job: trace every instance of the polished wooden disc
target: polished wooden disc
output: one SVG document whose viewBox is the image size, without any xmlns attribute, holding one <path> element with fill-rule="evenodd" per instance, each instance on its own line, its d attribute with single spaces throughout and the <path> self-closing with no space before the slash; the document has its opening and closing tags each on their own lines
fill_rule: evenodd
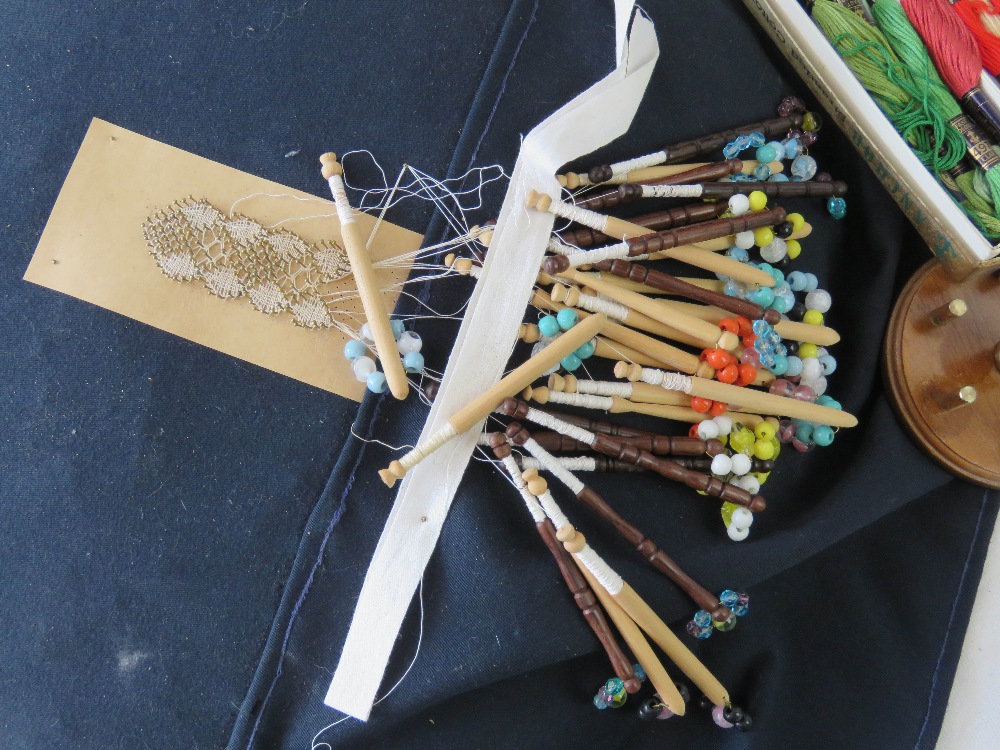
<svg viewBox="0 0 1000 750">
<path fill-rule="evenodd" d="M 971 482 L 1000 489 L 1000 277 L 995 270 L 984 270 L 958 283 L 952 280 L 937 261 L 931 261 L 918 271 L 903 290 L 897 302 L 888 329 L 884 358 L 885 378 L 896 412 L 914 437 L 934 459 L 951 472 Z M 964 307 L 952 300 L 964 301 L 965 314 L 946 320 Z"/>
</svg>

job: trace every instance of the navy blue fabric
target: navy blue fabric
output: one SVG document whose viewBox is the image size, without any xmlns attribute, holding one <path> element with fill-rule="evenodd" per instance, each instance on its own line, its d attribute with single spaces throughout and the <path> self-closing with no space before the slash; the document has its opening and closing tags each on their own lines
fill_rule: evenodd
<svg viewBox="0 0 1000 750">
<path fill-rule="evenodd" d="M 0 746 L 308 748 L 315 733 L 341 716 L 321 705 L 372 553 L 393 498 L 374 473 L 396 454 L 366 439 L 412 443 L 427 407 L 371 396 L 357 405 L 20 280 L 90 116 L 96 116 L 269 179 L 322 194 L 314 157 L 328 149 L 370 148 L 391 173 L 406 161 L 438 176 L 458 176 L 475 164 L 513 165 L 522 133 L 613 67 L 613 24 L 607 0 L 412 4 L 390 2 L 78 3 L 8 1 L 0 71 L 2 158 L 7 188 L 0 197 L 2 346 L 0 495 L 1 571 Z M 471 465 L 424 578 L 422 628 L 415 599 L 384 682 L 383 693 L 408 669 L 420 637 L 420 654 L 406 678 L 365 725 L 348 719 L 319 738 L 336 746 L 557 747 L 588 740 L 605 747 L 931 747 L 936 736 L 996 510 L 995 496 L 952 479 L 915 448 L 896 422 L 882 392 L 878 366 L 882 337 L 896 290 L 929 254 L 841 135 L 826 128 L 812 153 L 851 188 L 847 220 L 835 223 L 816 202 L 788 203 L 815 224 L 798 266 L 816 273 L 835 298 L 828 321 L 844 335 L 830 391 L 863 421 L 822 452 L 784 457 L 765 489 L 771 504 L 743 545 L 724 539 L 715 504 L 651 477 L 595 477 L 592 483 L 711 589 L 748 588 L 753 612 L 736 630 L 697 647 L 759 721 L 752 734 L 721 733 L 700 715 L 650 726 L 635 719 L 634 709 L 596 713 L 588 700 L 610 671 L 513 493 L 489 465 Z M 631 133 L 590 160 L 627 158 L 678 140 L 771 115 L 780 97 L 804 89 L 738 1 L 649 7 L 660 36 L 662 58 Z M 693 607 L 603 527 L 562 497 L 590 540 L 669 621 L 684 622 Z M 429 365 L 442 370 L 455 322 L 418 322 Z M 446 229 L 426 205 L 412 204 L 388 217 L 438 242 Z M 454 309 L 471 287 L 466 279 L 412 288 L 438 310 Z M 476 222 L 496 214 L 503 189 L 494 189 Z"/>
</svg>

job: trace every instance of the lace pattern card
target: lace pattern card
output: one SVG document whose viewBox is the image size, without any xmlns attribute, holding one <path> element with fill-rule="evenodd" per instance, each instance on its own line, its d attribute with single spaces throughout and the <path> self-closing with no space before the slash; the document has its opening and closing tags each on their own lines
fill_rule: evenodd
<svg viewBox="0 0 1000 750">
<path fill-rule="evenodd" d="M 342 352 L 347 335 L 337 327 L 338 320 L 356 330 L 365 321 L 342 248 L 337 217 L 331 202 L 239 171 L 158 142 L 94 118 L 23 278 L 358 402 L 366 387 L 355 379 Z M 416 251 L 422 236 L 383 220 L 370 249 L 374 262 Z M 387 308 L 393 309 L 406 267 L 377 269 L 379 286 L 397 289 L 386 293 Z M 370 233 L 376 219 L 359 214 L 364 237 Z M 323 188 L 317 169 L 317 190 Z"/>
</svg>

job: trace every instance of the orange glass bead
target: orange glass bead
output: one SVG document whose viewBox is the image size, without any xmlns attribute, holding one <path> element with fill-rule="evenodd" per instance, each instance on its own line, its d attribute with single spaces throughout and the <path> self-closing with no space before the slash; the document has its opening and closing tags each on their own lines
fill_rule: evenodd
<svg viewBox="0 0 1000 750">
<path fill-rule="evenodd" d="M 711 400 L 700 397 L 694 396 L 691 398 L 690 405 L 693 410 L 700 413 L 708 413 L 714 403 Z"/>
<path fill-rule="evenodd" d="M 738 320 L 735 318 L 724 318 L 718 322 L 720 329 L 737 334 L 740 334 L 740 326 Z"/>
<path fill-rule="evenodd" d="M 733 363 L 730 363 L 721 369 L 717 370 L 715 374 L 718 381 L 728 384 L 736 382 L 740 374 L 740 368 Z"/>
<path fill-rule="evenodd" d="M 714 416 L 721 416 L 725 414 L 728 407 L 727 403 L 715 401 L 717 402 L 713 402 L 708 412 Z"/>
<path fill-rule="evenodd" d="M 739 336 L 746 336 L 752 334 L 753 332 L 752 322 L 747 318 L 743 316 L 737 316 L 736 320 L 739 326 Z"/>
<path fill-rule="evenodd" d="M 705 353 L 705 360 L 716 370 L 720 370 L 730 364 L 732 358 L 727 352 L 720 348 L 707 350 Z"/>
<path fill-rule="evenodd" d="M 749 348 L 754 348 L 754 343 L 757 337 L 753 334 L 748 335 L 744 335 L 741 340 L 744 347 Z"/>
<path fill-rule="evenodd" d="M 688 436 L 692 438 L 699 438 L 698 431 L 698 424 L 692 424 L 689 429 Z"/>
<path fill-rule="evenodd" d="M 757 369 L 752 364 L 744 363 L 739 366 L 739 371 L 738 384 L 744 386 L 753 383 L 757 376 Z"/>
</svg>

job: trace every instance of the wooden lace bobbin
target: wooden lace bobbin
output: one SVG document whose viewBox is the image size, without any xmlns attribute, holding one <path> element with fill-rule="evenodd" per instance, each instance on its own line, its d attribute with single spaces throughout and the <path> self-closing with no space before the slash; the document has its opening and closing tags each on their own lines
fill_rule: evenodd
<svg viewBox="0 0 1000 750">
<path fill-rule="evenodd" d="M 774 325 L 774 330 L 784 339 L 814 344 L 825 347 L 837 344 L 841 340 L 838 332 L 830 327 L 787 320 L 783 320 Z M 670 300 L 657 300 L 658 304 L 716 324 L 726 317 L 731 317 L 731 313 L 714 306 L 709 306 Z"/>
<path fill-rule="evenodd" d="M 672 366 L 636 350 L 602 336 L 598 336 L 594 338 L 595 348 L 592 356 L 615 361 L 625 360 L 645 366 L 660 368 Z M 536 324 L 529 323 L 522 323 L 519 329 L 518 337 L 526 343 L 533 344 L 540 340 L 541 335 Z M 677 369 L 685 371 L 681 366 L 673 365 Z"/>
<path fill-rule="evenodd" d="M 610 473 L 631 473 L 649 471 L 640 466 L 613 459 L 600 455 L 590 454 L 569 456 L 561 455 L 553 457 L 567 470 L 579 472 Z M 712 458 L 677 457 L 672 455 L 671 460 L 683 468 L 706 473 L 711 471 Z M 774 469 L 775 461 L 752 458 L 750 473 L 768 473 Z M 531 457 L 522 457 L 516 459 L 522 470 L 535 469 L 541 471 L 546 468 L 542 463 Z M 539 433 L 533 433 L 537 441 Z"/>
<path fill-rule="evenodd" d="M 784 221 L 787 214 L 783 208 L 778 207 L 735 216 L 725 217 L 680 227 L 660 230 L 656 232 L 644 228 L 646 237 L 640 242 L 629 242 L 611 246 L 547 258 L 545 262 L 545 271 L 552 275 L 579 265 L 613 259 L 603 257 L 610 252 L 627 252 L 627 257 L 646 255 L 654 251 L 665 251 L 692 245 L 696 243 L 729 236 L 763 227 L 773 226 Z M 634 234 L 622 236 L 638 239 L 644 235 Z"/>
<path fill-rule="evenodd" d="M 409 391 L 409 384 L 396 343 L 385 302 L 374 274 L 374 269 L 353 211 L 348 201 L 342 177 L 342 168 L 334 153 L 325 153 L 320 158 L 323 177 L 328 181 L 336 206 L 340 224 L 340 230 L 359 295 L 373 338 L 375 351 L 384 373 L 389 390 L 396 399 L 405 399 Z"/>
<path fill-rule="evenodd" d="M 642 199 L 661 198 L 687 198 L 726 202 L 720 200 L 738 194 L 746 195 L 759 191 L 769 198 L 825 198 L 842 196 L 847 193 L 847 184 L 841 181 L 815 182 L 710 182 L 699 180 L 681 181 L 682 175 L 676 175 L 668 179 L 633 181 L 621 185 L 617 188 L 577 201 L 577 205 L 583 205 L 594 210 L 601 210 Z M 672 185 L 685 185 L 692 189 L 679 191 L 677 195 L 654 189 Z"/>
<path fill-rule="evenodd" d="M 680 161 L 685 161 L 721 149 L 739 136 L 757 132 L 763 133 L 766 139 L 782 136 L 790 129 L 800 127 L 802 123 L 802 114 L 794 114 L 789 116 L 775 118 L 721 131 L 664 147 L 657 153 L 615 164 L 598 165 L 589 169 L 587 173 L 580 175 L 571 173 L 559 176 L 560 183 L 567 187 L 575 188 L 579 184 L 598 184 L 611 179 L 618 173 L 629 170 L 631 166 L 637 163 L 649 163 L 674 164 Z M 569 185 L 571 174 L 577 185 Z"/>
<path fill-rule="evenodd" d="M 688 225 L 716 218 L 728 209 L 728 205 L 724 202 L 691 204 L 630 218 L 632 222 L 656 231 Z M 613 242 L 615 239 L 587 227 L 576 227 L 557 232 L 559 238 L 567 244 L 582 248 Z"/>
<path fill-rule="evenodd" d="M 552 415 L 565 422 L 582 428 L 588 431 L 610 435 L 622 438 L 641 437 L 650 437 L 658 435 L 656 433 L 629 426 L 603 420 L 594 419 L 586 416 L 564 413 L 557 413 L 549 411 Z"/>
<path fill-rule="evenodd" d="M 604 315 L 595 315 L 581 321 L 557 338 L 540 352 L 509 373 L 479 396 L 448 419 L 446 426 L 432 435 L 398 460 L 393 460 L 387 468 L 379 471 L 380 478 L 390 487 L 405 476 L 407 471 L 451 439 L 473 427 L 491 412 L 507 397 L 520 391 L 571 353 L 598 334 L 607 320 Z"/>
<path fill-rule="evenodd" d="M 703 161 L 661 165 L 634 170 L 614 177 L 601 185 L 615 185 L 636 182 L 648 182 L 669 179 L 694 170 L 709 168 L 721 162 L 718 161 Z M 563 175 L 556 175 L 561 187 L 571 190 L 592 185 L 585 176 L 570 172 Z M 740 173 L 751 175 L 762 163 L 752 159 L 740 160 Z M 785 166 L 779 161 L 767 163 L 773 174 L 783 172 Z"/>
<path fill-rule="evenodd" d="M 590 445 L 595 450 L 609 457 L 634 463 L 649 469 L 668 479 L 682 483 L 707 495 L 749 508 L 753 512 L 763 511 L 766 507 L 766 500 L 761 495 L 753 495 L 741 488 L 723 482 L 714 477 L 685 469 L 670 460 L 626 444 L 612 436 L 576 428 L 550 413 L 538 409 L 519 399 L 507 398 L 499 408 L 499 412 L 516 419 L 531 421 L 544 427 L 562 432 Z"/>
<path fill-rule="evenodd" d="M 723 252 L 734 246 L 735 242 L 735 235 L 730 235 L 725 237 L 694 243 L 694 247 L 700 250 L 714 252 Z M 800 240 L 810 236 L 812 229 L 812 225 L 806 222 L 801 229 L 792 233 L 788 239 Z M 667 250 L 662 252 L 654 252 L 649 254 L 649 260 L 655 260 L 664 259 L 672 257 Z"/>
<path fill-rule="evenodd" d="M 731 616 L 731 611 L 706 589 L 684 572 L 676 562 L 640 530 L 616 512 L 598 492 L 581 481 L 570 472 L 562 469 L 558 462 L 532 439 L 532 435 L 521 424 L 514 422 L 509 425 L 505 433 L 509 441 L 527 450 L 544 464 L 547 470 L 554 474 L 578 499 L 606 523 L 613 527 L 617 533 L 649 562 L 651 566 L 666 576 L 680 588 L 702 609 L 710 613 L 716 621 L 723 622 Z M 526 483 L 538 477 L 537 470 L 531 469 L 521 474 Z"/>
<path fill-rule="evenodd" d="M 655 435 L 619 438 L 625 443 L 633 445 L 656 455 L 671 456 L 675 461 L 680 457 L 699 457 L 717 455 L 724 450 L 723 444 L 718 439 L 704 440 L 697 438 Z M 532 432 L 533 437 L 542 448 L 550 452 L 590 452 L 590 446 L 553 431 Z"/>
<path fill-rule="evenodd" d="M 618 239 L 639 237 L 653 231 L 648 228 L 625 220 L 554 200 L 551 196 L 531 190 L 526 201 L 526 206 L 543 212 L 548 212 L 558 217 L 566 218 Z"/>
<path fill-rule="evenodd" d="M 737 404 L 758 413 L 789 417 L 831 426 L 848 428 L 857 426 L 857 418 L 844 411 L 770 393 L 690 376 L 675 376 L 671 373 L 658 372 L 620 361 L 615 367 L 615 377 L 627 378 L 633 382 L 640 380 L 658 386 L 662 380 L 663 388 L 683 390 L 691 395 L 729 404 Z"/>
<path fill-rule="evenodd" d="M 538 533 L 554 558 L 567 585 L 579 609 L 602 645 L 616 674 L 623 682 L 627 692 L 634 695 L 641 687 L 641 681 L 636 678 L 630 661 L 623 652 L 591 590 L 570 555 L 557 539 L 555 529 L 540 507 L 533 508 L 529 506 Z M 507 464 L 511 453 L 510 446 L 503 434 L 495 433 L 490 436 L 490 445 L 497 459 L 504 463 L 512 479 L 527 503 L 529 498 L 537 505 L 537 501 L 528 490 L 526 484 L 514 466 Z"/>
<path fill-rule="evenodd" d="M 953 281 L 935 260 L 924 265 L 905 286 L 896 304 L 887 331 L 884 361 L 884 375 L 895 411 L 913 437 L 941 465 L 962 479 L 995 489 L 1000 488 L 1000 439 L 996 439 L 1000 420 L 1000 279 L 994 270 L 984 270 L 961 281 Z M 950 304 L 957 299 L 965 304 Z"/>
</svg>

